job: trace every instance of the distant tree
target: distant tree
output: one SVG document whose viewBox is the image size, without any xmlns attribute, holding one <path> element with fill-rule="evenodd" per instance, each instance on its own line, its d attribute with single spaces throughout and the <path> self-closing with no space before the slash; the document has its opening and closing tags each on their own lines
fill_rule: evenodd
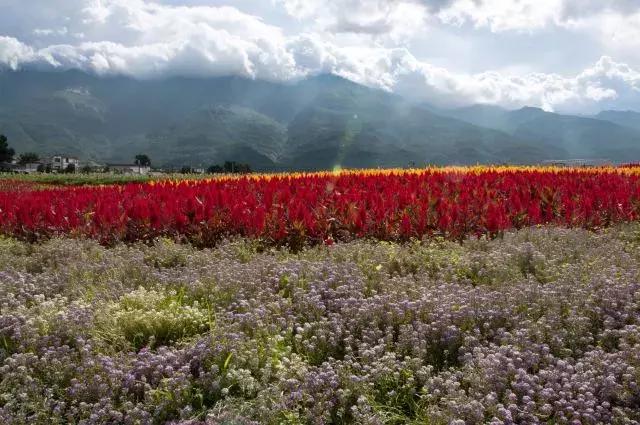
<svg viewBox="0 0 640 425">
<path fill-rule="evenodd" d="M 216 164 L 211 166 L 207 168 L 207 173 L 226 173 L 230 174 L 243 173 L 252 173 L 251 167 L 247 164 L 239 163 L 235 161 L 225 161 L 223 165 Z"/>
<path fill-rule="evenodd" d="M 225 161 L 224 165 L 223 166 L 223 171 L 226 173 L 251 173 L 252 171 L 249 165 L 236 162 L 237 161 Z"/>
<path fill-rule="evenodd" d="M 190 166 L 183 166 L 181 169 L 180 173 L 183 174 L 188 174 L 192 173 L 192 170 Z"/>
<path fill-rule="evenodd" d="M 209 167 L 208 166 L 207 172 L 211 174 L 218 173 L 222 173 L 224 172 L 224 168 L 221 166 L 216 164 Z"/>
<path fill-rule="evenodd" d="M 11 148 L 10 148 L 8 144 L 8 140 L 6 136 L 0 133 L 0 162 L 7 162 L 7 163 L 12 161 L 15 154 L 15 151 Z"/>
<path fill-rule="evenodd" d="M 149 157 L 145 154 L 139 154 L 135 156 L 135 165 L 142 166 L 151 166 L 151 161 Z"/>
<path fill-rule="evenodd" d="M 66 173 L 72 174 L 76 172 L 76 168 L 75 164 L 68 164 L 65 170 L 63 171 Z"/>
<path fill-rule="evenodd" d="M 93 170 L 91 166 L 90 165 L 86 165 L 82 167 L 80 171 L 81 173 L 86 174 L 91 173 Z"/>
<path fill-rule="evenodd" d="M 37 168 L 37 172 L 38 172 L 42 173 L 46 171 L 47 166 L 46 166 L 43 164 L 39 164 Z"/>
<path fill-rule="evenodd" d="M 21 153 L 18 159 L 18 164 L 23 165 L 30 163 L 35 163 L 39 161 L 40 159 L 37 153 L 31 152 Z"/>
</svg>

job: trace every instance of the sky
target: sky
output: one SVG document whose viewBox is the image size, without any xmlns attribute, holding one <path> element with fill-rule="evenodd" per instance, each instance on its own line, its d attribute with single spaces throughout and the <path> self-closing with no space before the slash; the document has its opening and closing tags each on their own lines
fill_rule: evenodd
<svg viewBox="0 0 640 425">
<path fill-rule="evenodd" d="M 103 76 L 122 75 L 143 79 L 177 76 L 219 76 L 232 75 L 290 83 L 314 74 L 333 73 L 368 86 L 393 92 L 412 99 L 452 108 L 481 102 L 511 108 L 534 106 L 551 111 L 589 114 L 605 109 L 640 110 L 640 0 L 0 0 L 0 72 L 24 69 L 60 70 L 79 69 Z"/>
</svg>

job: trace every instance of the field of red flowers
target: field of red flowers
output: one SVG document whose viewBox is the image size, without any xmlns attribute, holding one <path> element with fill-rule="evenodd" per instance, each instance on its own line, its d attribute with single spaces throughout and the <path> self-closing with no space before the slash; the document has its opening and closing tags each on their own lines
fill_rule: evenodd
<svg viewBox="0 0 640 425">
<path fill-rule="evenodd" d="M 524 424 L 640 424 L 640 167 L 576 168 L 473 167 L 304 174 L 229 176 L 197 180 L 169 180 L 100 185 L 111 176 L 56 175 L 18 176 L 0 182 L 0 424 L 168 424 L 177 425 L 484 424 L 501 425 Z M 467 235 L 488 235 L 479 241 Z"/>
<path fill-rule="evenodd" d="M 200 246 L 212 246 L 222 238 L 236 235 L 261 239 L 270 244 L 295 246 L 366 237 L 388 240 L 403 240 L 433 235 L 456 239 L 471 235 L 495 235 L 504 230 L 548 223 L 573 227 L 598 228 L 617 222 L 636 220 L 640 215 L 640 175 L 632 168 L 597 168 L 575 169 L 504 167 L 476 167 L 472 168 L 448 168 L 405 171 L 400 170 L 253 176 L 192 181 L 166 181 L 116 186 L 51 188 L 44 190 L 23 185 L 17 189 L 0 184 L 0 233 L 28 240 L 35 240 L 62 235 L 94 238 L 106 244 L 122 241 L 148 240 L 161 236 L 189 241 Z"/>
</svg>

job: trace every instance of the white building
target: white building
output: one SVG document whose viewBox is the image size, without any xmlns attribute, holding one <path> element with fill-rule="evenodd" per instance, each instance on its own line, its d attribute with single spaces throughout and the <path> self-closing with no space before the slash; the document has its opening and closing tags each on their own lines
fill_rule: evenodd
<svg viewBox="0 0 640 425">
<path fill-rule="evenodd" d="M 53 155 L 48 161 L 46 165 L 50 167 L 51 171 L 60 172 L 69 170 L 70 165 L 74 168 L 74 171 L 78 171 L 79 165 L 79 159 L 74 157 L 67 156 L 61 155 Z"/>
<path fill-rule="evenodd" d="M 608 159 L 594 158 L 596 159 L 574 159 L 552 160 L 548 160 L 541 162 L 545 165 L 549 165 L 561 167 L 588 167 L 609 165 L 613 163 Z"/>
<path fill-rule="evenodd" d="M 132 164 L 107 164 L 107 169 L 112 172 L 126 174 L 132 174 L 147 175 L 151 171 L 151 167 L 147 166 Z"/>
<path fill-rule="evenodd" d="M 15 169 L 13 170 L 16 172 L 25 174 L 29 174 L 37 172 L 42 169 L 43 165 L 41 162 L 36 162 L 32 163 L 28 163 L 16 165 Z"/>
</svg>

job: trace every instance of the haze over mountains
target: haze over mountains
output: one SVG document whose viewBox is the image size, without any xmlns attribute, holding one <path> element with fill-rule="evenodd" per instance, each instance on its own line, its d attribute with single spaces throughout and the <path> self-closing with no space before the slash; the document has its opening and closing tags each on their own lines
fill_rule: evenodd
<svg viewBox="0 0 640 425">
<path fill-rule="evenodd" d="M 136 153 L 148 153 L 155 165 L 183 166 L 205 166 L 230 160 L 247 163 L 257 170 L 330 169 L 337 165 L 344 167 L 385 167 L 433 164 L 516 163 L 536 163 L 547 159 L 600 158 L 618 162 L 640 160 L 640 114 L 636 112 L 605 111 L 593 117 L 554 114 L 537 108 L 527 108 L 511 111 L 494 106 L 480 105 L 451 110 L 444 110 L 413 103 L 393 94 L 365 87 L 335 76 L 322 75 L 287 85 L 233 77 L 199 79 L 178 77 L 159 80 L 139 80 L 123 77 L 102 78 L 78 71 L 56 72 L 21 71 L 0 73 L 0 133 L 5 133 L 17 152 L 34 151 L 42 155 L 64 153 L 104 162 L 131 161 Z"/>
<path fill-rule="evenodd" d="M 631 159 L 639 159 L 640 135 L 640 128 L 633 117 L 640 115 L 634 112 L 608 111 L 602 112 L 594 117 L 564 115 L 547 112 L 538 108 L 526 107 L 518 110 L 510 111 L 493 106 L 483 105 L 474 106 L 441 112 L 447 115 L 475 125 L 502 131 L 517 139 L 534 144 L 555 159 L 577 158 L 588 159 L 604 159 L 614 161 L 627 161 Z"/>
</svg>

